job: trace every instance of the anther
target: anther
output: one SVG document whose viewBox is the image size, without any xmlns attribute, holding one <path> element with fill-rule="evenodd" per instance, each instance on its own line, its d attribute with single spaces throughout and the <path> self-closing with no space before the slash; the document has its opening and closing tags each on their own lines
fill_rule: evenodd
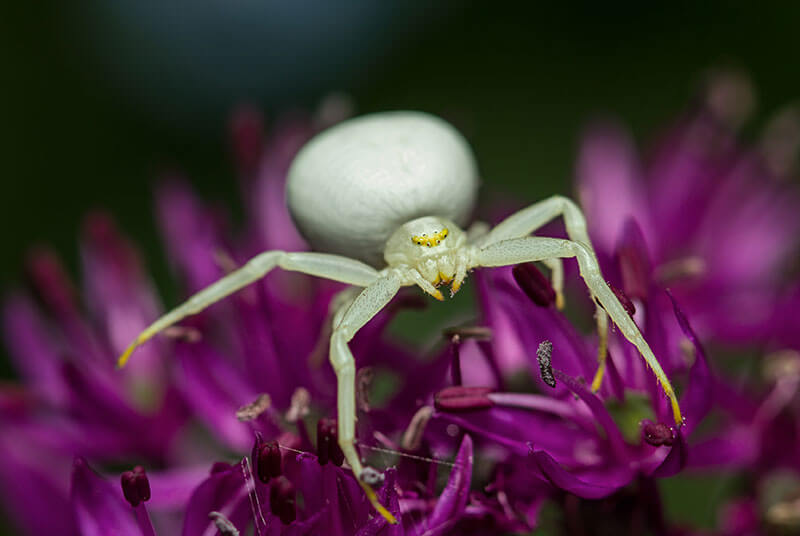
<svg viewBox="0 0 800 536">
<path fill-rule="evenodd" d="M 209 518 L 213 519 L 215 525 L 221 536 L 239 536 L 240 532 L 226 516 L 220 512 L 212 511 L 209 514 Z"/>
<path fill-rule="evenodd" d="M 540 375 L 545 384 L 552 388 L 556 388 L 556 381 L 551 364 L 553 345 L 548 339 L 540 343 L 537 350 L 537 359 L 540 369 Z"/>
<path fill-rule="evenodd" d="M 452 413 L 482 410 L 491 408 L 494 404 L 487 395 L 493 390 L 488 387 L 473 387 L 455 386 L 446 388 L 438 392 L 434 398 L 434 405 L 437 410 Z"/>
<path fill-rule="evenodd" d="M 369 396 L 369 390 L 374 377 L 374 371 L 372 367 L 362 367 L 357 370 L 356 377 L 356 400 L 358 409 L 366 413 L 370 411 Z"/>
<path fill-rule="evenodd" d="M 262 442 L 259 433 L 254 447 L 252 457 L 252 463 L 256 470 L 257 477 L 264 483 L 268 483 L 272 479 L 281 475 L 282 471 L 281 463 L 282 459 L 279 445 L 276 441 Z"/>
<path fill-rule="evenodd" d="M 236 416 L 239 421 L 244 422 L 251 421 L 255 419 L 270 408 L 271 404 L 271 400 L 268 394 L 262 393 L 252 402 L 246 405 L 241 406 L 236 412 Z"/>
<path fill-rule="evenodd" d="M 671 446 L 674 441 L 674 436 L 671 428 L 662 423 L 654 423 L 648 420 L 642 421 L 642 438 L 649 444 L 655 446 L 663 446 L 661 445 Z"/>
<path fill-rule="evenodd" d="M 124 497 L 133 507 L 137 507 L 141 503 L 150 500 L 150 487 L 148 479 L 143 466 L 135 466 L 133 470 L 123 472 L 120 479 Z"/>
<path fill-rule="evenodd" d="M 272 513 L 278 517 L 283 524 L 288 525 L 296 520 L 295 488 L 285 476 L 279 476 L 270 488 L 270 508 Z"/>
<path fill-rule="evenodd" d="M 308 390 L 302 387 L 298 387 L 291 396 L 290 407 L 286 414 L 286 420 L 291 423 L 294 423 L 308 416 L 311 396 Z"/>
<path fill-rule="evenodd" d="M 610 283 L 607 283 L 609 287 L 613 292 L 622 306 L 631 318 L 635 315 L 636 309 L 634 304 L 622 290 L 616 287 Z"/>
<path fill-rule="evenodd" d="M 533 263 L 523 263 L 515 266 L 512 270 L 512 274 L 517 284 L 530 299 L 532 302 L 541 307 L 549 307 L 556 301 L 556 293 L 550 282 Z"/>
<path fill-rule="evenodd" d="M 433 414 L 433 408 L 427 405 L 422 407 L 415 413 L 403 435 L 401 441 L 401 447 L 408 451 L 415 451 L 420 448 L 426 426 Z"/>
<path fill-rule="evenodd" d="M 344 460 L 344 456 L 338 443 L 337 425 L 337 421 L 333 419 L 321 418 L 317 424 L 317 452 L 319 464 L 323 466 L 330 461 L 335 465 L 341 466 Z"/>
<path fill-rule="evenodd" d="M 366 484 L 374 488 L 380 487 L 383 483 L 385 479 L 384 474 L 369 466 L 365 466 L 362 470 L 359 476 L 359 479 Z"/>
<path fill-rule="evenodd" d="M 202 332 L 196 328 L 185 326 L 174 325 L 162 330 L 160 334 L 168 338 L 182 342 L 191 343 L 196 343 L 202 340 Z"/>
</svg>

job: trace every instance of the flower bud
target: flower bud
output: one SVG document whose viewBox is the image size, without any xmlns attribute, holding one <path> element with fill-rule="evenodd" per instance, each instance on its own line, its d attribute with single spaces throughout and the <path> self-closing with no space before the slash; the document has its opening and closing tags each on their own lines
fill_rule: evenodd
<svg viewBox="0 0 800 536">
<path fill-rule="evenodd" d="M 279 518 L 283 524 L 287 525 L 296 520 L 295 489 L 286 477 L 280 475 L 272 484 L 270 488 L 270 506 L 271 512 Z"/>
<path fill-rule="evenodd" d="M 121 485 L 125 499 L 134 507 L 150 499 L 150 489 L 149 482 L 143 466 L 137 466 L 131 471 L 123 472 L 121 476 Z"/>
<path fill-rule="evenodd" d="M 512 274 L 518 285 L 529 298 L 537 305 L 541 307 L 549 307 L 555 302 L 556 294 L 550 282 L 532 262 L 515 265 L 512 270 Z"/>
<path fill-rule="evenodd" d="M 487 387 L 474 387 L 454 386 L 443 389 L 434 396 L 434 404 L 437 410 L 447 412 L 462 412 L 480 410 L 491 408 L 494 405 L 487 395 L 491 392 L 491 388 Z"/>
<path fill-rule="evenodd" d="M 338 443 L 337 422 L 335 419 L 321 418 L 317 424 L 317 452 L 319 464 L 325 466 L 329 461 L 340 467 L 344 460 L 344 456 Z"/>
<path fill-rule="evenodd" d="M 674 437 L 673 432 L 670 427 L 662 423 L 654 423 L 648 420 L 642 422 L 642 435 L 644 440 L 649 444 L 655 446 L 663 446 L 661 445 L 671 446 L 674 441 Z"/>
</svg>

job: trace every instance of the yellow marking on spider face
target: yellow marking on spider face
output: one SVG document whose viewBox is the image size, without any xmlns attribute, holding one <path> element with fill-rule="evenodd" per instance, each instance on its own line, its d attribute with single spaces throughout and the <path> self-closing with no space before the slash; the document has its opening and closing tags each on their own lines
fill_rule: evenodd
<svg viewBox="0 0 800 536">
<path fill-rule="evenodd" d="M 448 284 L 452 281 L 452 277 L 449 277 L 441 272 L 439 272 L 437 277 L 437 281 L 439 281 L 444 284 Z"/>
<path fill-rule="evenodd" d="M 398 522 L 391 512 L 390 512 L 380 503 L 374 490 L 367 484 L 359 480 L 359 483 L 364 491 L 369 501 L 378 513 L 383 517 L 391 524 L 397 524 Z"/>
<path fill-rule="evenodd" d="M 429 236 L 427 234 L 417 235 L 412 236 L 411 241 L 417 245 L 421 246 L 434 247 L 440 245 L 441 241 L 445 239 L 449 235 L 449 230 L 445 228 Z"/>
</svg>

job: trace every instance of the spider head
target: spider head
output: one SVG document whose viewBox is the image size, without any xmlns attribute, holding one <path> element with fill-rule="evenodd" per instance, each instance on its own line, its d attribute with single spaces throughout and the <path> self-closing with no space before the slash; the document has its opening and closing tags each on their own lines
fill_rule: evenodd
<svg viewBox="0 0 800 536">
<path fill-rule="evenodd" d="M 422 279 L 434 287 L 452 281 L 456 274 L 457 254 L 466 244 L 466 236 L 458 226 L 448 219 L 432 216 L 426 216 L 408 222 L 397 229 L 387 243 L 384 254 L 387 264 L 394 267 L 403 265 L 416 270 Z M 430 288 L 423 287 L 427 292 Z"/>
</svg>

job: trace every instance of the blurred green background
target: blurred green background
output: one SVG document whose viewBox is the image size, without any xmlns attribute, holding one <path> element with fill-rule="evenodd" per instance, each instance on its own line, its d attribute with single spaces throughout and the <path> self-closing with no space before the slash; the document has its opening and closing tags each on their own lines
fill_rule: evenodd
<svg viewBox="0 0 800 536">
<path fill-rule="evenodd" d="M 620 117 L 644 143 L 686 106 L 708 68 L 733 65 L 750 73 L 759 93 L 755 128 L 773 111 L 800 96 L 797 33 L 800 3 L 690 2 L 657 6 L 641 2 L 564 2 L 518 10 L 496 2 L 440 2 L 433 7 L 400 2 L 311 2 L 291 7 L 259 2 L 98 2 L 23 2 L 5 6 L 0 28 L 0 178 L 3 251 L 0 273 L 5 289 L 20 282 L 26 249 L 37 242 L 53 245 L 77 277 L 76 237 L 84 214 L 92 208 L 106 208 L 144 249 L 147 261 L 162 289 L 168 278 L 152 216 L 152 187 L 161 171 L 181 169 L 207 198 L 222 200 L 235 214 L 239 207 L 226 130 L 230 111 L 245 101 L 263 108 L 268 124 L 287 110 L 310 110 L 331 91 L 345 92 L 353 98 L 358 113 L 390 109 L 423 109 L 455 120 L 474 145 L 488 192 L 512 194 L 521 204 L 557 192 L 569 193 L 577 139 L 585 122 L 599 114 Z M 722 499 L 724 485 L 667 482 L 668 506 L 673 514 L 711 524 L 715 515 L 709 501 Z"/>
</svg>

